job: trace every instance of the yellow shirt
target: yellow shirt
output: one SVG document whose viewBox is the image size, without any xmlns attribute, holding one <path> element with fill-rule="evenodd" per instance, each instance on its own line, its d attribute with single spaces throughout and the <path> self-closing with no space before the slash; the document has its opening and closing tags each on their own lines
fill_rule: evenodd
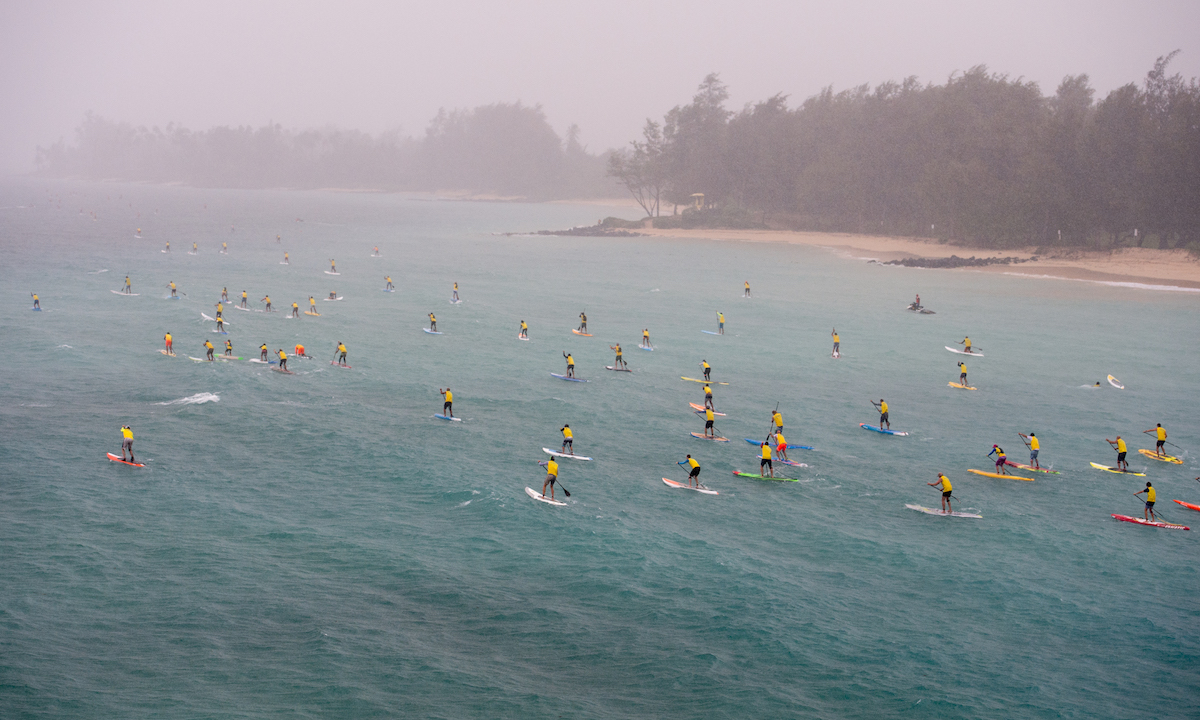
<svg viewBox="0 0 1200 720">
<path fill-rule="evenodd" d="M 952 485 L 950 481 L 943 475 L 938 475 L 941 482 L 943 492 L 952 492 Z"/>
<path fill-rule="evenodd" d="M 965 349 L 970 349 L 972 345 L 970 339 L 965 337 L 963 343 L 965 347 Z"/>
<path fill-rule="evenodd" d="M 453 398 L 452 392 L 448 389 L 444 392 L 445 398 L 445 402 L 452 402 Z"/>
<path fill-rule="evenodd" d="M 644 330 L 643 334 L 643 338 L 648 338 L 649 335 L 648 330 Z"/>
<path fill-rule="evenodd" d="M 285 352 L 279 349 L 278 354 L 280 360 L 284 361 L 288 358 L 287 357 Z"/>
<path fill-rule="evenodd" d="M 747 289 L 749 289 L 749 284 L 748 282 L 744 282 L 744 287 Z"/>
<path fill-rule="evenodd" d="M 527 325 L 524 321 L 522 321 L 520 326 L 522 330 L 526 330 L 528 326 Z"/>
<path fill-rule="evenodd" d="M 1126 444 L 1122 438 L 1118 438 L 1116 442 L 1117 446 L 1117 452 L 1122 453 L 1127 452 L 1127 448 Z"/>
<path fill-rule="evenodd" d="M 37 294 L 33 294 L 33 298 L 36 302 L 39 299 Z"/>
<path fill-rule="evenodd" d="M 171 334 L 167 333 L 164 337 L 165 337 L 165 342 L 170 343 L 171 343 L 173 339 Z"/>
<path fill-rule="evenodd" d="M 619 357 L 623 355 L 622 350 L 619 344 L 615 346 L 615 350 L 616 354 Z"/>
<path fill-rule="evenodd" d="M 706 409 L 705 414 L 706 421 L 712 421 L 715 419 L 712 409 Z"/>
<path fill-rule="evenodd" d="M 1030 436 L 1030 450 L 1040 450 L 1040 444 L 1038 440 L 1035 436 Z"/>
<path fill-rule="evenodd" d="M 223 305 L 219 302 L 216 309 L 218 314 L 222 313 L 223 309 Z"/>
<path fill-rule="evenodd" d="M 343 344 L 339 344 L 337 350 L 339 353 L 343 353 L 347 352 L 346 348 Z"/>
<path fill-rule="evenodd" d="M 267 350 L 267 345 L 263 344 L 265 345 L 260 346 L 260 350 L 265 351 Z"/>
<path fill-rule="evenodd" d="M 1160 426 L 1156 428 L 1157 439 L 1165 441 L 1167 437 L 1167 433 L 1166 433 L 1165 429 Z"/>
<path fill-rule="evenodd" d="M 129 440 L 133 440 L 133 434 L 131 429 L 122 427 L 123 439 Z"/>
<path fill-rule="evenodd" d="M 840 337 L 837 333 L 833 333 L 833 341 L 836 343 L 840 343 Z"/>
<path fill-rule="evenodd" d="M 718 318 L 720 323 L 724 323 L 724 317 L 722 313 L 718 313 Z"/>
<path fill-rule="evenodd" d="M 706 362 L 702 362 L 702 368 L 706 370 L 710 369 L 710 367 L 708 363 Z"/>
<path fill-rule="evenodd" d="M 1156 493 L 1154 488 L 1151 486 L 1146 488 L 1146 501 L 1150 503 L 1156 502 Z"/>
<path fill-rule="evenodd" d="M 436 322 L 436 320 L 435 316 L 431 313 L 429 316 L 431 322 Z"/>
<path fill-rule="evenodd" d="M 293 301 L 293 306 L 292 304 L 293 309 L 298 309 L 298 303 L 294 302 Z"/>
<path fill-rule="evenodd" d="M 777 446 L 786 446 L 786 438 L 780 433 L 776 433 L 776 440 Z"/>
<path fill-rule="evenodd" d="M 547 466 L 547 474 L 557 477 L 558 471 L 558 463 L 553 459 L 549 459 Z"/>
<path fill-rule="evenodd" d="M 567 427 L 562 428 L 562 433 L 565 439 L 572 439 L 573 435 L 571 429 Z"/>
<path fill-rule="evenodd" d="M 231 350 L 232 346 L 231 341 L 227 340 L 225 342 L 225 346 L 226 350 Z"/>
<path fill-rule="evenodd" d="M 700 467 L 699 463 L 693 458 L 689 458 L 688 463 L 689 467 L 693 469 Z"/>
<path fill-rule="evenodd" d="M 311 305 L 314 309 L 315 307 L 315 300 L 314 298 L 310 296 L 310 307 Z"/>
<path fill-rule="evenodd" d="M 572 365 L 574 364 L 573 357 L 572 355 L 568 355 L 567 359 L 567 363 L 568 365 Z"/>
<path fill-rule="evenodd" d="M 773 419 L 776 426 L 781 428 L 783 425 L 783 418 L 780 412 L 775 412 L 773 415 Z"/>
<path fill-rule="evenodd" d="M 887 413 L 888 411 L 888 404 L 885 402 L 881 402 L 880 407 L 880 412 L 883 413 Z"/>
<path fill-rule="evenodd" d="M 762 459 L 771 459 L 771 449 L 768 445 L 764 444 L 761 447 L 761 455 Z"/>
<path fill-rule="evenodd" d="M 271 302 L 269 296 L 267 296 L 264 298 L 264 302 L 265 302 L 268 304 L 272 303 Z"/>
<path fill-rule="evenodd" d="M 212 342 L 205 340 L 205 345 L 206 349 L 211 350 L 215 347 L 210 343 Z"/>
<path fill-rule="evenodd" d="M 390 276 L 387 276 L 385 279 L 386 282 L 390 283 L 392 282 Z"/>
<path fill-rule="evenodd" d="M 242 296 L 243 300 L 247 298 L 247 294 L 246 291 L 243 291 Z"/>
<path fill-rule="evenodd" d="M 965 374 L 967 373 L 967 370 L 965 364 L 960 362 L 959 365 L 960 373 Z"/>
<path fill-rule="evenodd" d="M 170 283 L 170 287 L 172 290 L 176 289 L 176 285 L 172 282 Z"/>
<path fill-rule="evenodd" d="M 711 397 L 712 393 L 710 386 L 706 385 L 704 389 L 704 391 L 706 395 L 706 397 Z"/>
</svg>

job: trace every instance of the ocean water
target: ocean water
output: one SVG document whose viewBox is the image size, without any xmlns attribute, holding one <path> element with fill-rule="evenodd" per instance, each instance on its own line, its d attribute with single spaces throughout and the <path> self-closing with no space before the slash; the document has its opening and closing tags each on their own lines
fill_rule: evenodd
<svg viewBox="0 0 1200 720">
<path fill-rule="evenodd" d="M 988 273 L 888 268 L 815 247 L 650 238 L 600 239 L 500 234 L 594 222 L 621 209 L 576 204 L 448 203 L 384 194 L 224 191 L 121 184 L 6 181 L 0 185 L 1 320 L 8 368 L 0 374 L 0 717 L 430 717 L 430 718 L 1193 718 L 1200 714 L 1199 529 L 1182 533 L 1115 522 L 1110 513 L 1140 515 L 1142 479 L 1092 470 L 1090 461 L 1114 464 L 1106 437 L 1130 440 L 1131 464 L 1158 488 L 1159 507 L 1169 520 L 1200 525 L 1200 515 L 1169 501 L 1200 502 L 1194 407 L 1200 394 L 1197 294 Z M 802 468 L 777 468 L 800 483 L 768 483 L 733 476 L 757 468 L 755 448 L 777 404 Z M 1042 439 L 1041 461 L 1062 472 L 1031 483 L 983 478 L 966 469 L 990 469 L 994 442 L 1024 461 L 1018 432 Z M 527 498 L 523 487 L 541 488 L 543 447 L 557 448 L 564 422 L 575 431 L 576 449 L 594 462 L 560 461 L 568 507 L 550 507 Z M 212 334 L 212 314 L 222 286 L 282 307 L 316 297 L 320 318 L 228 310 L 229 336 Z M 291 359 L 292 377 L 247 362 L 194 363 L 205 338 L 250 357 L 302 341 L 314 360 Z M 713 388 L 727 445 L 688 435 L 703 428 L 688 402 L 703 402 L 697 377 L 702 359 L 729 385 Z M 926 485 L 942 470 L 980 520 L 929 517 L 904 504 L 938 505 L 939 493 Z M 1132 453 L 1160 421 L 1183 451 L 1183 466 L 1162 464 Z M 667 488 L 688 452 L 718 497 Z M 953 390 L 959 356 L 945 350 L 967 334 L 986 357 L 967 360 L 973 392 Z M 863 432 L 884 397 L 907 438 Z M 105 460 L 131 424 L 141 470 Z M 439 388 L 452 387 L 460 423 L 443 423 Z M 605 372 L 619 341 L 634 373 Z M 588 383 L 561 383 L 564 350 Z M 329 365 L 337 341 L 348 346 L 351 370 Z M 903 309 L 917 291 L 936 315 L 915 315 Z M 586 310 L 593 338 L 568 332 Z M 162 334 L 171 331 L 179 357 L 161 356 Z M 1127 386 L 1084 388 L 1112 373 Z M 842 338 L 842 359 L 830 358 L 832 327 Z M 728 325 L 723 338 L 708 331 L 722 310 Z M 127 273 L 139 297 L 117 297 Z M 530 323 L 530 343 L 516 340 L 519 320 Z M 29 291 L 39 292 L 44 312 L 30 312 Z M 422 333 L 433 311 L 441 337 Z M 649 327 L 654 353 L 636 348 Z M 187 297 L 167 300 L 168 281 Z"/>
</svg>

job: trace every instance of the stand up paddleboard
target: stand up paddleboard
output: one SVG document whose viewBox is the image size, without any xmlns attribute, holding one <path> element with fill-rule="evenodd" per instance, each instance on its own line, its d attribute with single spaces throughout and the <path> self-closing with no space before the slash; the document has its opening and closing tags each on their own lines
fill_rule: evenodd
<svg viewBox="0 0 1200 720">
<path fill-rule="evenodd" d="M 1200 505 L 1198 505 L 1179 500 L 1172 500 L 1182 506 L 1191 509 L 1195 511 L 1200 511 Z"/>
<path fill-rule="evenodd" d="M 573 454 L 558 452 L 560 451 L 554 451 L 548 448 L 543 447 L 542 450 L 552 456 L 579 460 L 584 461 L 591 461 L 593 458 L 585 456 L 581 456 Z"/>
<path fill-rule="evenodd" d="M 463 301 L 461 299 L 459 300 L 453 300 L 453 299 L 449 301 L 450 304 L 455 305 L 462 304 Z"/>
<path fill-rule="evenodd" d="M 115 294 L 126 296 L 136 296 L 141 295 L 138 293 L 126 293 L 121 291 L 117 291 L 113 290 L 112 293 Z"/>
<path fill-rule="evenodd" d="M 1089 464 L 1094 468 L 1099 469 L 1113 473 L 1144 477 L 1145 473 L 1136 472 L 1134 471 L 1122 470 L 1118 468 L 1104 465 L 1093 462 Z"/>
<path fill-rule="evenodd" d="M 531 339 L 529 338 L 518 334 L 517 339 L 523 341 L 528 341 Z"/>
<path fill-rule="evenodd" d="M 776 477 L 764 476 L 760 474 L 750 473 L 739 471 L 733 471 L 733 475 L 740 477 L 770 481 L 791 482 L 798 482 L 797 478 Z"/>
<path fill-rule="evenodd" d="M 344 296 L 339 296 L 335 298 L 323 298 L 323 301 L 340 301 L 344 299 Z"/>
<path fill-rule="evenodd" d="M 107 453 L 107 458 L 111 461 L 136 467 L 145 467 L 145 465 L 140 463 L 126 461 L 110 452 L 111 453 Z"/>
<path fill-rule="evenodd" d="M 698 439 L 713 441 L 718 442 L 729 442 L 729 439 L 724 437 L 718 436 L 707 436 L 701 433 L 691 432 L 691 436 Z"/>
<path fill-rule="evenodd" d="M 958 383 L 952 382 L 948 382 L 948 385 L 955 388 L 969 390 L 977 390 L 977 388 L 970 386 L 966 386 Z"/>
<path fill-rule="evenodd" d="M 271 370 L 279 372 L 286 374 L 296 374 L 292 371 L 277 367 L 272 367 Z"/>
<path fill-rule="evenodd" d="M 532 498 L 550 505 L 559 506 L 566 506 L 567 502 L 560 501 L 547 497 L 527 486 L 525 488 L 525 493 Z"/>
<path fill-rule="evenodd" d="M 589 333 L 585 333 L 580 331 L 576 329 L 572 329 L 571 332 L 577 335 L 589 337 L 592 337 L 593 335 Z"/>
<path fill-rule="evenodd" d="M 797 445 L 787 444 L 787 450 L 796 449 L 815 450 L 815 447 L 811 446 L 801 445 Z M 748 443 L 757 446 L 761 446 L 761 441 L 748 438 L 743 439 Z"/>
<path fill-rule="evenodd" d="M 648 351 L 654 351 L 653 347 L 646 346 L 639 344 L 637 347 L 640 349 Z"/>
<path fill-rule="evenodd" d="M 785 465 L 795 467 L 809 467 L 807 464 L 789 460 L 783 459 L 775 459 L 774 462 Z M 791 449 L 790 445 L 788 449 Z"/>
<path fill-rule="evenodd" d="M 859 426 L 867 430 L 873 431 L 878 433 L 899 436 L 906 436 L 910 434 L 907 432 L 897 431 L 869 425 L 860 422 Z"/>
<path fill-rule="evenodd" d="M 1036 468 L 1029 465 L 1014 462 L 1006 460 L 1005 466 L 1015 467 L 1024 470 L 1034 472 L 1039 472 L 1051 474 L 1060 474 L 1060 472 L 1044 468 Z"/>
<path fill-rule="evenodd" d="M 310 311 L 304 311 L 305 316 L 306 315 L 313 316 L 320 316 L 320 313 L 314 311 L 308 310 Z"/>
<path fill-rule="evenodd" d="M 462 420 L 461 418 L 449 416 L 442 414 L 434 414 L 433 417 L 449 421 L 457 422 L 461 422 Z"/>
<path fill-rule="evenodd" d="M 715 384 L 720 385 L 727 386 L 730 384 L 727 382 L 707 381 L 702 379 L 697 379 L 684 376 L 681 376 L 681 380 L 688 381 L 705 384 Z"/>
<path fill-rule="evenodd" d="M 632 370 L 625 368 L 618 368 L 611 366 L 605 366 L 606 371 L 607 370 L 621 372 L 627 372 L 632 373 Z"/>
<path fill-rule="evenodd" d="M 553 377 L 555 377 L 565 381 L 578 382 L 589 382 L 585 379 L 570 377 L 562 374 L 550 373 Z"/>
<path fill-rule="evenodd" d="M 939 509 L 935 509 L 913 504 L 906 504 L 904 507 L 928 514 L 947 517 L 974 518 L 982 519 L 982 515 L 962 512 L 946 512 Z"/>
<path fill-rule="evenodd" d="M 339 275 L 342 273 L 330 271 L 325 271 L 324 270 L 325 274 L 334 275 Z"/>
<path fill-rule="evenodd" d="M 395 292 L 395 289 L 388 289 L 384 288 L 386 289 L 382 289 L 383 292 Z"/>
<path fill-rule="evenodd" d="M 191 356 L 187 356 L 195 362 L 201 363 L 206 362 L 213 362 L 204 358 L 199 358 Z"/>
<path fill-rule="evenodd" d="M 176 357 L 176 353 L 170 353 L 166 350 L 164 349 L 160 349 L 159 351 L 162 355 L 170 357 Z"/>
<path fill-rule="evenodd" d="M 983 353 L 975 352 L 966 352 L 965 350 L 961 350 L 948 346 L 944 346 L 947 350 L 953 353 L 965 355 L 973 357 L 984 357 Z"/>
<path fill-rule="evenodd" d="M 424 332 L 428 334 L 435 335 L 442 335 L 443 333 L 439 331 L 434 331 L 428 328 L 422 328 Z"/>
<path fill-rule="evenodd" d="M 698 487 L 694 487 L 687 484 L 681 483 L 668 478 L 662 478 L 663 482 L 667 485 L 674 488 L 693 490 L 703 494 L 716 495 L 720 494 L 716 491 L 703 486 Z"/>
<path fill-rule="evenodd" d="M 1156 527 L 1164 529 L 1183 530 L 1190 530 L 1189 527 L 1179 524 L 1163 522 L 1147 521 L 1143 519 L 1117 514 L 1113 514 L 1110 516 L 1116 520 L 1147 526 Z"/>
<path fill-rule="evenodd" d="M 1113 375 L 1109 374 L 1107 377 L 1108 382 L 1114 387 L 1118 389 L 1125 389 L 1125 386 L 1118 381 Z"/>
<path fill-rule="evenodd" d="M 203 319 L 213 322 L 216 322 L 216 319 L 207 315 L 201 311 L 201 315 Z M 229 325 L 233 324 L 231 322 L 223 318 L 224 324 Z"/>
<path fill-rule="evenodd" d="M 331 361 L 330 365 L 344 369 L 352 369 L 351 365 L 339 363 L 336 361 Z"/>
<path fill-rule="evenodd" d="M 1035 478 L 1028 478 L 1014 475 L 988 472 L 975 469 L 968 469 L 967 472 L 982 476 L 1000 479 L 1010 479 L 1033 482 Z"/>
<path fill-rule="evenodd" d="M 1166 455 L 1159 455 L 1151 450 L 1143 449 L 1139 449 L 1138 452 L 1143 455 L 1157 460 L 1174 464 L 1182 464 L 1183 460 L 1177 457 Z"/>
<path fill-rule="evenodd" d="M 702 405 L 695 403 L 689 403 L 689 406 L 700 414 L 704 414 L 706 408 Z M 715 416 L 726 417 L 727 415 L 723 413 L 713 410 Z"/>
<path fill-rule="evenodd" d="M 715 335 L 719 335 L 720 333 L 712 331 L 704 330 L 700 331 L 706 334 Z"/>
</svg>

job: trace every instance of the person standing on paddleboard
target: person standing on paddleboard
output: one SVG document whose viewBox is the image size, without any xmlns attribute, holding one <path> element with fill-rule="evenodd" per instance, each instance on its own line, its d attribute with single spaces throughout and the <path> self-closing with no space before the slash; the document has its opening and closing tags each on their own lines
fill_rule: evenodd
<svg viewBox="0 0 1200 720">
<path fill-rule="evenodd" d="M 528 339 L 528 325 L 524 320 L 520 320 L 520 326 L 519 337 Z"/>
<path fill-rule="evenodd" d="M 775 450 L 777 458 L 784 461 L 789 461 L 786 454 L 787 446 L 787 442 L 782 432 L 778 432 L 775 434 L 776 446 Z"/>
<path fill-rule="evenodd" d="M 439 389 L 439 393 L 443 395 L 444 400 L 443 409 L 443 414 L 447 417 L 453 417 L 452 408 L 453 395 L 450 388 L 448 386 L 445 390 Z"/>
<path fill-rule="evenodd" d="M 289 253 L 285 251 L 285 257 L 283 262 L 290 265 L 289 254 Z"/>
<path fill-rule="evenodd" d="M 232 357 L 232 346 L 231 341 L 227 339 L 225 342 L 224 356 Z"/>
<path fill-rule="evenodd" d="M 566 360 L 567 364 L 567 377 L 574 378 L 574 363 L 573 356 L 563 351 L 563 355 Z"/>
<path fill-rule="evenodd" d="M 1147 433 L 1156 433 L 1157 441 L 1155 451 L 1160 457 L 1166 454 L 1164 446 L 1168 436 L 1167 433 L 1159 422 L 1156 427 L 1142 432 Z"/>
<path fill-rule="evenodd" d="M 172 280 L 171 282 L 169 282 L 167 287 L 171 290 L 171 297 L 178 297 L 177 293 L 177 289 L 175 284 Z"/>
<path fill-rule="evenodd" d="M 386 284 L 385 289 L 388 290 L 394 290 L 394 286 L 390 276 L 385 276 L 385 280 Z"/>
<path fill-rule="evenodd" d="M 749 298 L 751 297 L 751 293 L 750 286 L 748 281 L 744 281 L 744 297 Z"/>
<path fill-rule="evenodd" d="M 653 347 L 650 341 L 648 328 L 643 329 L 642 343 L 641 347 L 646 348 L 651 348 Z"/>
<path fill-rule="evenodd" d="M 706 361 L 702 359 L 701 366 L 703 373 L 703 377 L 706 382 L 710 382 L 710 377 L 711 367 Z"/>
<path fill-rule="evenodd" d="M 167 355 L 174 356 L 173 347 L 173 335 L 169 332 L 164 335 L 165 349 Z"/>
<path fill-rule="evenodd" d="M 1040 443 L 1036 436 L 1032 431 L 1028 436 L 1018 433 L 1030 451 L 1030 464 L 1036 469 L 1040 469 L 1038 458 L 1040 447 Z"/>
<path fill-rule="evenodd" d="M 998 474 L 1010 474 L 1005 470 L 1006 456 L 1005 451 L 997 445 L 994 444 L 992 449 L 987 456 L 991 457 L 994 453 L 996 457 L 995 462 L 995 469 Z"/>
<path fill-rule="evenodd" d="M 263 343 L 260 347 L 260 357 L 261 361 L 266 362 L 269 350 L 267 344 Z"/>
<path fill-rule="evenodd" d="M 686 463 L 689 468 L 689 474 L 688 479 L 689 483 L 689 487 L 691 487 L 694 480 L 695 487 L 700 487 L 698 476 L 702 467 L 700 465 L 689 453 L 686 457 Z"/>
<path fill-rule="evenodd" d="M 279 361 L 279 370 L 287 372 L 287 357 L 285 352 L 281 348 L 276 351 Z"/>
<path fill-rule="evenodd" d="M 241 307 L 248 309 L 248 305 L 247 301 L 248 301 L 247 291 L 243 290 L 241 296 Z"/>
<path fill-rule="evenodd" d="M 136 462 L 132 448 L 134 439 L 132 430 L 130 426 L 125 425 L 121 428 L 123 437 L 122 444 L 122 460 L 125 459 L 126 450 L 128 450 L 129 456 L 128 462 L 132 463 Z"/>
<path fill-rule="evenodd" d="M 336 351 L 340 356 L 337 362 L 341 365 L 347 365 L 347 350 L 345 344 L 338 340 Z"/>
<path fill-rule="evenodd" d="M 330 260 L 331 264 L 331 272 L 336 273 L 336 268 L 335 261 L 332 259 Z"/>
<path fill-rule="evenodd" d="M 972 343 L 969 337 L 965 336 L 963 341 L 958 342 L 957 344 L 964 345 L 964 352 L 968 354 L 972 353 Z"/>
<path fill-rule="evenodd" d="M 573 455 L 573 434 L 568 424 L 566 424 L 560 430 L 563 436 L 563 440 L 561 452 Z"/>
<path fill-rule="evenodd" d="M 1156 491 L 1148 480 L 1144 489 L 1134 494 L 1136 496 L 1146 493 L 1146 497 L 1144 501 L 1145 505 L 1144 514 L 1144 519 L 1149 520 L 1159 521 L 1153 510 L 1153 507 L 1156 501 Z"/>
<path fill-rule="evenodd" d="M 216 324 L 216 328 L 218 332 L 224 332 L 224 322 L 222 316 L 218 316 L 215 318 Z"/>
<path fill-rule="evenodd" d="M 224 302 L 228 302 L 228 298 L 227 287 L 223 287 L 221 294 L 221 301 Z"/>
<path fill-rule="evenodd" d="M 436 332 L 436 318 L 433 313 L 429 313 L 430 325 L 430 329 L 432 332 Z"/>
<path fill-rule="evenodd" d="M 773 478 L 772 452 L 768 442 L 765 439 L 761 444 L 760 449 L 761 453 L 760 466 L 760 475 L 767 477 L 769 472 L 769 477 Z M 767 468 L 764 474 L 763 468 Z"/>
<path fill-rule="evenodd" d="M 38 295 L 35 293 L 31 293 L 33 300 L 33 308 L 39 310 L 40 310 L 40 301 Z"/>
<path fill-rule="evenodd" d="M 587 333 L 587 317 L 585 311 L 579 315 L 580 321 L 581 321 L 578 330 L 581 333 Z"/>
<path fill-rule="evenodd" d="M 718 321 L 718 335 L 724 335 L 724 329 L 725 319 L 723 313 L 718 311 L 717 313 Z"/>
<path fill-rule="evenodd" d="M 1105 439 L 1117 452 L 1117 466 L 1119 470 L 1127 471 L 1128 467 L 1125 459 L 1126 457 L 1127 447 L 1125 442 L 1120 435 L 1116 435 L 1116 441 Z"/>
<path fill-rule="evenodd" d="M 772 420 L 774 424 L 773 433 L 777 434 L 783 431 L 783 416 L 777 409 L 772 412 Z"/>
<path fill-rule="evenodd" d="M 546 491 L 546 487 L 550 486 L 551 499 L 554 499 L 554 485 L 557 479 L 559 465 L 552 456 L 547 463 L 547 474 L 543 484 L 542 492 L 542 496 L 545 497 Z"/>
<path fill-rule="evenodd" d="M 299 312 L 298 307 L 298 303 L 294 301 L 292 305 L 292 318 L 298 318 Z"/>
<path fill-rule="evenodd" d="M 890 430 L 889 413 L 888 405 L 882 397 L 878 404 L 872 401 L 871 404 L 880 411 L 880 427 L 881 429 L 885 428 Z"/>
<path fill-rule="evenodd" d="M 265 308 L 265 312 L 272 312 L 272 304 L 268 294 L 259 302 L 265 302 L 266 306 Z"/>
<path fill-rule="evenodd" d="M 453 283 L 452 299 L 455 303 L 459 301 L 458 286 L 457 282 Z"/>
<path fill-rule="evenodd" d="M 705 409 L 705 426 L 704 433 L 705 437 L 716 437 L 714 425 L 715 418 L 713 409 L 711 407 Z"/>
<path fill-rule="evenodd" d="M 315 303 L 315 298 L 311 295 L 309 299 L 310 301 L 310 312 L 317 315 Z"/>
<path fill-rule="evenodd" d="M 206 359 L 209 361 L 214 361 L 214 347 L 210 340 L 205 340 L 203 344 L 206 349 Z"/>
<path fill-rule="evenodd" d="M 838 333 L 834 327 L 831 334 L 833 339 L 833 345 L 832 356 L 837 357 L 840 353 L 840 337 Z"/>
<path fill-rule="evenodd" d="M 715 410 L 713 399 L 713 395 L 711 387 L 706 383 L 704 390 L 705 396 L 704 405 L 706 409 L 711 409 Z"/>
<path fill-rule="evenodd" d="M 614 350 L 616 354 L 614 364 L 614 369 L 622 369 L 626 367 L 626 364 L 623 360 L 623 356 L 622 349 L 619 343 L 609 348 Z"/>
<path fill-rule="evenodd" d="M 952 484 L 944 474 L 938 473 L 938 482 L 926 484 L 933 487 L 940 487 L 942 491 L 942 503 L 941 508 L 943 513 L 952 512 L 951 500 Z"/>
<path fill-rule="evenodd" d="M 967 386 L 967 370 L 965 362 L 959 362 L 958 367 L 960 371 L 960 378 L 959 383 L 965 387 Z"/>
<path fill-rule="evenodd" d="M 127 275 L 125 279 L 124 293 L 129 294 L 132 292 L 131 283 L 129 276 Z"/>
</svg>

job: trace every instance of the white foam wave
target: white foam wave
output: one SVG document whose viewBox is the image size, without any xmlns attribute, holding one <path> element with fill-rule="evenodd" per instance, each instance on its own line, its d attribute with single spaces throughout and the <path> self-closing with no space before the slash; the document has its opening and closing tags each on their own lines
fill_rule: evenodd
<svg viewBox="0 0 1200 720">
<path fill-rule="evenodd" d="M 106 272 L 108 272 L 108 269 L 100 269 L 102 270 L 93 271 L 89 271 L 88 274 L 98 274 Z"/>
<path fill-rule="evenodd" d="M 164 406 L 199 404 L 210 402 L 218 402 L 220 399 L 217 394 L 204 392 L 187 397 L 165 402 L 155 403 Z"/>
<path fill-rule="evenodd" d="M 1068 278 L 1054 275 L 1011 272 L 1007 272 L 1003 274 L 1023 277 L 1080 281 L 1116 287 L 1124 287 L 1138 289 L 1165 291 L 1200 293 L 1200 288 L 1194 288 L 1171 285 L 1150 284 L 1133 282 L 1095 280 L 1079 278 Z"/>
</svg>

